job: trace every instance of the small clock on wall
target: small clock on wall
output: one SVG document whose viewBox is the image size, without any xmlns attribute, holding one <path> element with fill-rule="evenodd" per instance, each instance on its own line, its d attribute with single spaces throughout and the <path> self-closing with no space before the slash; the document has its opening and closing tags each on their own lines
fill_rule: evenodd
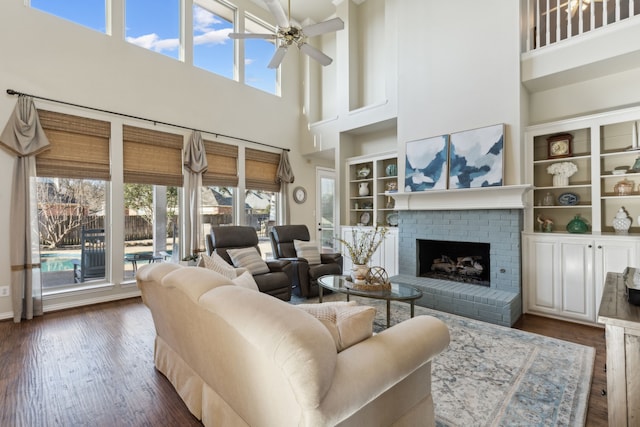
<svg viewBox="0 0 640 427">
<path fill-rule="evenodd" d="M 301 204 L 305 202 L 307 197 L 307 195 L 306 190 L 302 187 L 299 186 L 294 188 L 293 193 L 293 198 L 295 202 Z"/>
<path fill-rule="evenodd" d="M 572 142 L 573 136 L 570 134 L 562 134 L 556 135 L 547 138 L 548 146 L 548 159 L 568 157 L 572 155 Z"/>
</svg>

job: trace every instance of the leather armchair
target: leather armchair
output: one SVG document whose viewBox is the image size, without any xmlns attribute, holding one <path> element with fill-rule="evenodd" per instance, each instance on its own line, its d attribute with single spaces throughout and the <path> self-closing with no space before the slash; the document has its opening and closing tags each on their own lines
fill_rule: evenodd
<svg viewBox="0 0 640 427">
<path fill-rule="evenodd" d="M 278 259 L 291 261 L 293 268 L 293 293 L 306 298 L 318 295 L 318 286 L 317 279 L 324 275 L 338 275 L 342 274 L 343 262 L 343 256 L 339 253 L 320 253 L 321 264 L 311 265 L 305 258 L 301 258 L 297 256 L 294 240 L 310 241 L 310 236 L 308 228 L 304 225 L 285 225 L 281 226 L 273 226 L 270 232 L 270 237 L 274 258 Z"/>
<path fill-rule="evenodd" d="M 223 226 L 219 227 L 212 227 L 210 233 L 206 235 L 207 254 L 211 255 L 214 251 L 232 266 L 233 264 L 227 251 L 233 249 L 255 247 L 259 254 L 258 238 L 256 230 L 252 227 L 248 226 Z M 270 270 L 268 273 L 252 275 L 260 291 L 286 301 L 291 300 L 291 286 L 293 271 L 293 266 L 288 260 L 268 260 L 266 262 Z"/>
</svg>

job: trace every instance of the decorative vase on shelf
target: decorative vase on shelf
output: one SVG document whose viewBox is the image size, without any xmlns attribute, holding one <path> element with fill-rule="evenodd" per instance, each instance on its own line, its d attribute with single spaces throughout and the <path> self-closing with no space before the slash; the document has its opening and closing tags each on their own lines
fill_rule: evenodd
<svg viewBox="0 0 640 427">
<path fill-rule="evenodd" d="M 394 164 L 390 164 L 386 166 L 385 172 L 387 176 L 397 176 L 397 166 L 394 162 Z"/>
<path fill-rule="evenodd" d="M 553 186 L 559 187 L 560 186 L 568 186 L 569 184 L 569 179 L 568 177 L 561 174 L 555 174 L 557 175 L 553 175 Z"/>
<path fill-rule="evenodd" d="M 555 200 L 554 196 L 551 192 L 547 192 L 542 201 L 542 205 L 545 206 L 552 206 L 555 204 Z"/>
<path fill-rule="evenodd" d="M 363 167 L 357 170 L 357 174 L 358 178 L 366 178 L 369 176 L 371 169 L 367 166 L 363 166 Z"/>
<path fill-rule="evenodd" d="M 360 196 L 368 196 L 370 193 L 369 187 L 369 183 L 367 182 L 363 182 L 359 184 L 359 188 L 358 193 Z"/>
<path fill-rule="evenodd" d="M 622 196 L 629 195 L 632 193 L 635 182 L 625 179 L 624 179 L 620 181 L 615 185 L 614 186 L 614 191 L 616 195 Z"/>
<path fill-rule="evenodd" d="M 625 209 L 621 207 L 614 218 L 612 223 L 614 230 L 618 233 L 628 233 L 631 223 L 631 219 Z"/>
<path fill-rule="evenodd" d="M 586 233 L 588 230 L 588 226 L 586 222 L 581 218 L 579 214 L 578 214 L 567 224 L 566 229 L 569 233 Z"/>
<path fill-rule="evenodd" d="M 369 272 L 369 266 L 362 264 L 353 264 L 351 271 L 351 276 L 353 283 L 358 284 L 362 284 L 366 283 L 366 279 Z"/>
</svg>

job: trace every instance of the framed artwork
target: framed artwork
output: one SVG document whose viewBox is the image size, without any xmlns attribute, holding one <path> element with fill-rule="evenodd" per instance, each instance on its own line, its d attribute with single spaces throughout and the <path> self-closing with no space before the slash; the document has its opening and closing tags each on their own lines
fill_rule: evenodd
<svg viewBox="0 0 640 427">
<path fill-rule="evenodd" d="M 447 165 L 449 146 L 449 136 L 447 135 L 433 137 L 407 142 L 406 147 L 405 183 L 404 190 L 407 192 L 411 192 L 433 190 L 443 190 L 447 188 Z"/>
<path fill-rule="evenodd" d="M 504 123 L 486 127 L 450 134 L 449 165 L 449 189 L 503 186 L 504 152 Z"/>
</svg>

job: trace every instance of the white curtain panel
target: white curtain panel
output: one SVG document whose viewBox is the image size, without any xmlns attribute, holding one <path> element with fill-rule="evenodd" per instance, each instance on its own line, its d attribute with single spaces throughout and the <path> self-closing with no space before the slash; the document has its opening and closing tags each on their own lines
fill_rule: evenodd
<svg viewBox="0 0 640 427">
<path fill-rule="evenodd" d="M 40 277 L 39 244 L 39 237 L 37 217 L 37 206 L 35 198 L 36 154 L 48 149 L 50 144 L 41 126 L 36 108 L 32 98 L 27 96 L 20 96 L 13 112 L 0 136 L 0 146 L 16 156 L 12 189 L 12 206 L 10 216 L 10 233 L 11 251 L 10 249 L 12 305 L 14 316 L 14 322 L 18 323 L 23 319 L 29 319 L 42 314 L 42 289 Z"/>
<path fill-rule="evenodd" d="M 282 201 L 281 204 L 283 212 L 282 217 L 285 225 L 290 223 L 290 209 L 289 207 L 290 203 L 288 197 L 288 184 L 293 183 L 295 179 L 288 157 L 287 150 L 282 150 L 276 176 L 276 182 L 280 182 L 281 186 L 280 192 Z"/>
<path fill-rule="evenodd" d="M 184 227 L 185 232 L 181 240 L 183 247 L 189 250 L 188 255 L 194 254 L 203 249 L 203 242 L 201 218 L 200 212 L 201 208 L 201 196 L 202 174 L 207 171 L 208 165 L 204 144 L 200 132 L 194 130 L 189 141 L 186 145 L 184 150 L 183 161 L 186 171 L 184 188 L 185 192 L 185 209 L 186 215 Z"/>
</svg>

